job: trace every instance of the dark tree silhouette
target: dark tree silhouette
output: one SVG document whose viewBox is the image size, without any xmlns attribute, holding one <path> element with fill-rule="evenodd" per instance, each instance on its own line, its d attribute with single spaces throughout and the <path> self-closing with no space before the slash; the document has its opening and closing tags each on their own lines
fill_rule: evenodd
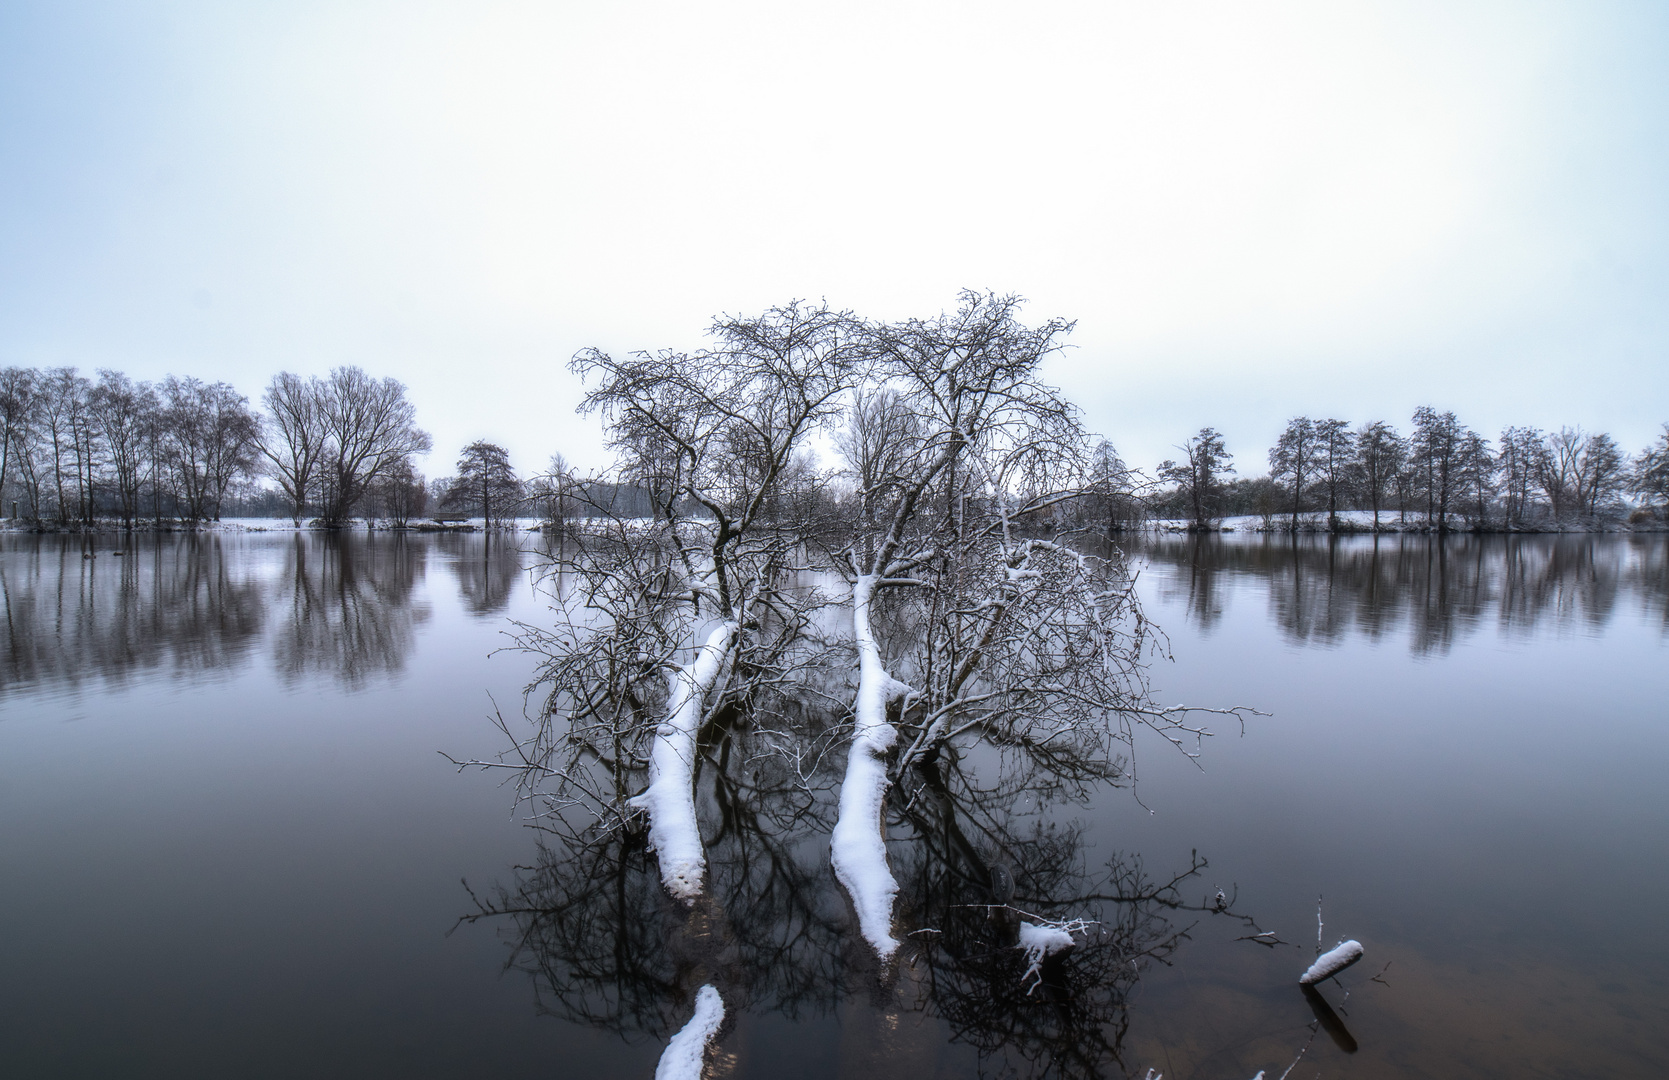
<svg viewBox="0 0 1669 1080">
<path fill-rule="evenodd" d="M 522 486 L 511 465 L 506 448 L 484 440 L 478 440 L 464 447 L 456 463 L 457 473 L 442 504 L 448 509 L 456 511 L 479 510 L 487 528 L 513 517 L 522 493 Z"/>
<path fill-rule="evenodd" d="M 1210 427 L 1206 427 L 1178 447 L 1186 455 L 1181 462 L 1167 460 L 1161 463 L 1159 473 L 1161 480 L 1177 484 L 1192 507 L 1194 529 L 1203 531 L 1210 528 L 1211 519 L 1216 515 L 1223 485 L 1222 476 L 1236 471 L 1231 463 L 1233 455 L 1226 451 L 1222 436 Z"/>
</svg>

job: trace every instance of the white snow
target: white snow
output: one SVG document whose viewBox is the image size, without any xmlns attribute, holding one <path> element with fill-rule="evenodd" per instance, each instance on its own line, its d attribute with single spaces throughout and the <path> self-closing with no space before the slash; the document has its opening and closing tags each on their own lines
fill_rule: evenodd
<svg viewBox="0 0 1669 1080">
<path fill-rule="evenodd" d="M 1342 942 L 1334 948 L 1318 957 L 1315 962 L 1299 979 L 1300 985 L 1311 985 L 1324 980 L 1344 970 L 1362 958 L 1364 950 L 1361 944 L 1353 939 Z"/>
<path fill-rule="evenodd" d="M 655 1074 L 655 1080 L 701 1080 L 706 1046 L 716 1033 L 724 1017 L 724 1004 L 721 996 L 712 985 L 703 985 L 697 994 L 694 1014 L 688 1023 L 673 1036 L 660 1059 Z"/>
<path fill-rule="evenodd" d="M 887 865 L 882 826 L 882 807 L 889 782 L 884 757 L 898 737 L 895 729 L 885 720 L 888 701 L 909 689 L 886 672 L 870 624 L 870 603 L 876 590 L 876 577 L 864 575 L 853 586 L 854 632 L 861 665 L 855 705 L 855 729 L 839 800 L 839 814 L 831 835 L 831 859 L 837 878 L 851 896 L 863 935 L 883 961 L 889 959 L 901 944 L 892 935 L 892 908 L 898 886 Z"/>
<path fill-rule="evenodd" d="M 1041 982 L 1041 965 L 1047 957 L 1070 948 L 1075 944 L 1070 933 L 1059 927 L 1022 922 L 1019 931 L 1019 945 L 1024 951 L 1029 965 L 1022 977 L 1022 982 L 1035 976 Z"/>
<path fill-rule="evenodd" d="M 703 713 L 704 699 L 714 684 L 739 627 L 733 622 L 725 622 L 714 628 L 692 662 L 673 671 L 669 677 L 668 718 L 658 727 L 651 751 L 649 787 L 628 804 L 647 812 L 650 820 L 650 846 L 656 851 L 664 886 L 676 898 L 689 902 L 701 894 L 705 862 L 694 802 L 693 775 L 696 737 Z"/>
</svg>

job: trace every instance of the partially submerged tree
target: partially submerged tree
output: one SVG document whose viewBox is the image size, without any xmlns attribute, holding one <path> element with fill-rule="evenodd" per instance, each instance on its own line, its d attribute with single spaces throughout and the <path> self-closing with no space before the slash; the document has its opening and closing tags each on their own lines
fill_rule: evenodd
<svg viewBox="0 0 1669 1080">
<path fill-rule="evenodd" d="M 1090 479 L 1090 445 L 1073 408 L 1037 377 L 1042 361 L 1060 347 L 1070 323 L 1021 324 L 1018 298 L 965 293 L 955 313 L 885 326 L 798 304 L 713 325 L 711 346 L 695 354 L 581 352 L 573 365 L 591 384 L 584 406 L 603 415 L 625 479 L 654 488 L 652 518 L 601 517 L 555 553 L 560 625 L 522 628 L 524 645 L 545 655 L 531 698 L 537 727 L 501 764 L 522 770 L 530 792 L 562 811 L 583 805 L 607 827 L 644 813 L 665 889 L 688 902 L 703 892 L 707 865 L 695 795 L 696 772 L 710 732 L 750 729 L 756 745 L 805 777 L 847 743 L 831 837 L 833 871 L 852 899 L 862 934 L 883 960 L 898 947 L 882 819 L 894 780 L 976 740 L 1086 785 L 1124 776 L 1135 728 L 1146 724 L 1188 749 L 1206 732 L 1148 701 L 1141 665 L 1149 639 L 1122 562 L 1091 558 L 1058 534 L 1034 535 L 1051 510 L 1082 498 Z M 819 492 L 834 479 L 808 465 L 805 450 L 819 428 L 829 428 L 851 490 L 835 519 L 803 512 L 834 501 Z M 1223 469 L 1220 439 L 1211 468 Z"/>
</svg>

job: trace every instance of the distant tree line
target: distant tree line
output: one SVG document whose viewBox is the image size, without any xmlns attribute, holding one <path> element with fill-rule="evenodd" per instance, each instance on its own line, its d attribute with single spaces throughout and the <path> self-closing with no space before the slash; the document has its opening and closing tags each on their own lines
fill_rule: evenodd
<svg viewBox="0 0 1669 1080">
<path fill-rule="evenodd" d="M 317 516 L 325 524 L 339 524 L 368 507 L 391 503 L 423 486 L 412 467 L 412 456 L 430 449 L 430 437 L 415 426 L 414 410 L 397 379 L 376 379 L 352 366 L 337 368 L 325 379 L 280 372 L 268 386 L 259 411 L 229 384 L 170 375 L 155 383 L 135 381 L 120 372 L 101 368 L 92 380 L 72 368 L 0 368 L 0 502 L 8 516 L 43 524 L 90 525 L 100 519 L 116 519 L 129 528 L 142 521 L 214 522 L 232 505 L 273 509 L 275 500 L 255 487 L 259 477 L 275 479 L 294 518 Z"/>
<path fill-rule="evenodd" d="M 1221 435 L 1208 426 L 1180 446 L 1184 456 L 1159 466 L 1162 488 L 1149 504 L 1156 516 L 1184 518 L 1203 529 L 1224 516 L 1257 514 L 1296 530 L 1309 520 L 1339 530 L 1341 511 L 1371 511 L 1376 529 L 1392 513 L 1403 527 L 1412 523 L 1439 531 L 1486 528 L 1529 529 L 1617 518 L 1624 512 L 1623 496 L 1631 494 L 1641 500 L 1643 516 L 1669 503 L 1669 423 L 1653 444 L 1630 458 L 1609 435 L 1568 427 L 1550 433 L 1531 427 L 1509 427 L 1493 442 L 1459 422 L 1454 413 L 1421 406 L 1406 436 L 1384 421 L 1369 422 L 1354 429 L 1345 420 L 1292 418 L 1268 454 L 1269 473 L 1262 477 L 1238 479 Z"/>
</svg>

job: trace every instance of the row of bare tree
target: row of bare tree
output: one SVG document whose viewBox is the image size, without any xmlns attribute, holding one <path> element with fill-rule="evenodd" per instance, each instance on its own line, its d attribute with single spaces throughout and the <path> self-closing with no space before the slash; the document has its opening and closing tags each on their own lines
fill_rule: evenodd
<svg viewBox="0 0 1669 1080">
<path fill-rule="evenodd" d="M 337 368 L 324 379 L 280 373 L 268 387 L 259 413 L 230 384 L 169 376 L 156 383 L 137 382 L 120 372 L 101 369 L 95 381 L 68 367 L 43 370 L 10 366 L 0 371 L 0 498 L 11 516 L 41 523 L 90 525 L 100 518 L 116 518 L 129 527 L 142 520 L 217 521 L 230 492 L 262 475 L 276 480 L 299 517 L 317 515 L 329 524 L 341 523 L 373 494 L 386 503 L 422 487 L 412 470 L 412 456 L 430 449 L 429 435 L 418 429 L 403 385 L 392 378 L 377 380 L 356 367 Z"/>
<path fill-rule="evenodd" d="M 1365 424 L 1354 430 L 1343 419 L 1292 418 L 1268 455 L 1269 476 L 1231 481 L 1235 470 L 1221 434 L 1207 427 L 1182 444 L 1183 458 L 1161 464 L 1159 477 L 1172 486 L 1156 499 L 1161 515 L 1189 517 L 1201 529 L 1223 515 L 1257 513 L 1269 519 L 1285 515 L 1294 530 L 1306 514 L 1325 514 L 1328 528 L 1339 529 L 1341 510 L 1372 511 L 1376 529 L 1383 513 L 1395 511 L 1404 524 L 1411 517 L 1441 532 L 1458 527 L 1524 528 L 1621 514 L 1623 495 L 1632 493 L 1648 505 L 1669 503 L 1669 423 L 1654 444 L 1630 459 L 1610 435 L 1566 427 L 1552 433 L 1524 427 L 1507 427 L 1496 444 L 1458 422 L 1454 413 L 1421 406 L 1413 416 L 1412 430 L 1405 437 L 1384 421 Z"/>
</svg>

